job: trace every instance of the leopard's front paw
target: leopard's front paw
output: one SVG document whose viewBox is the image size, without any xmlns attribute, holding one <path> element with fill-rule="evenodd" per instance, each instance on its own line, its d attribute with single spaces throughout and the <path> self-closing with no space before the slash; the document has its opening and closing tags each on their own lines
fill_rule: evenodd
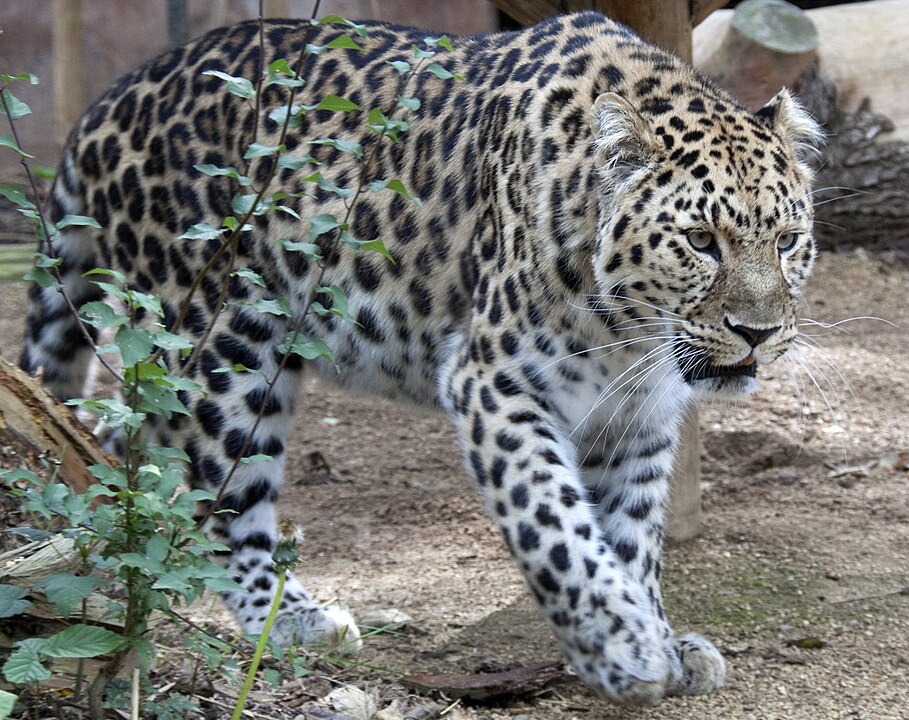
<svg viewBox="0 0 909 720">
<path fill-rule="evenodd" d="M 318 645 L 335 654 L 348 655 L 357 655 L 362 646 L 359 630 L 351 614 L 338 606 L 331 605 L 324 607 L 301 608 L 297 607 L 278 614 L 272 627 L 270 636 L 278 645 L 287 646 L 297 644 Z"/>
<path fill-rule="evenodd" d="M 724 659 L 719 651 L 710 641 L 694 632 L 673 638 L 667 642 L 667 653 L 678 669 L 667 689 L 667 695 L 693 695 L 710 693 L 724 685 L 726 667 Z"/>
<path fill-rule="evenodd" d="M 646 600 L 632 589 L 617 598 L 612 611 L 608 613 L 599 608 L 585 618 L 579 618 L 570 631 L 558 633 L 572 669 L 583 681 L 615 702 L 626 704 L 654 704 L 663 698 L 675 677 L 672 659 L 665 651 L 661 634 L 650 612 Z"/>
</svg>

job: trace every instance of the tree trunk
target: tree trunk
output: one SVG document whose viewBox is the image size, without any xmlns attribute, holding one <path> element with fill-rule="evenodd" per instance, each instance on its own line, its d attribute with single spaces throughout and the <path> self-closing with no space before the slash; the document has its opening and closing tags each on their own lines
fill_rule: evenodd
<svg viewBox="0 0 909 720">
<path fill-rule="evenodd" d="M 55 112 L 54 127 L 57 140 L 62 145 L 71 129 L 84 110 L 86 104 L 82 68 L 82 0 L 53 0 L 53 66 Z"/>
</svg>

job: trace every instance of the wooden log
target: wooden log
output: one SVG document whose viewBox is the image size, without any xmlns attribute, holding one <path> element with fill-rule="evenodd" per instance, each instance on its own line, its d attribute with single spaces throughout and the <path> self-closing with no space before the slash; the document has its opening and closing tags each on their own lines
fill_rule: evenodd
<svg viewBox="0 0 909 720">
<path fill-rule="evenodd" d="M 62 405 L 45 390 L 38 381 L 4 359 L 0 357 L 0 428 L 10 432 L 19 440 L 34 449 L 36 453 L 45 453 L 59 463 L 59 478 L 81 493 L 96 482 L 87 467 L 93 464 L 115 464 L 114 460 L 99 447 L 90 432 L 76 420 L 70 409 Z"/>
<path fill-rule="evenodd" d="M 737 7 L 732 18 L 720 35 L 714 38 L 712 46 L 699 53 L 698 67 L 717 81 L 751 109 L 759 109 L 783 87 L 791 87 L 817 64 L 818 37 L 814 25 L 804 12 L 782 0 L 747 0 Z"/>
</svg>

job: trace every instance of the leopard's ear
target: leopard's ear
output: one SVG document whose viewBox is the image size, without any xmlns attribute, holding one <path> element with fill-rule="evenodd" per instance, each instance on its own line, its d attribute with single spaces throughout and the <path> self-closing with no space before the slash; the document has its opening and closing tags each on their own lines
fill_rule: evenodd
<svg viewBox="0 0 909 720">
<path fill-rule="evenodd" d="M 592 108 L 592 117 L 594 134 L 595 160 L 596 165 L 611 174 L 616 173 L 624 177 L 652 162 L 658 154 L 662 147 L 646 119 L 623 97 L 615 93 L 610 92 L 597 96 Z"/>
<path fill-rule="evenodd" d="M 758 118 L 790 142 L 800 163 L 807 169 L 806 164 L 812 164 L 820 154 L 824 139 L 824 133 L 819 125 L 799 102 L 791 96 L 787 89 L 783 88 L 766 104 L 754 113 Z"/>
</svg>

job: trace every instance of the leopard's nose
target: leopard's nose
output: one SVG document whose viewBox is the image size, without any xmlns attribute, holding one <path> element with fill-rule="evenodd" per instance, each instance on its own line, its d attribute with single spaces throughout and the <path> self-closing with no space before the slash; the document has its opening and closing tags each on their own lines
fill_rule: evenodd
<svg viewBox="0 0 909 720">
<path fill-rule="evenodd" d="M 762 343 L 777 331 L 781 329 L 781 325 L 767 328 L 755 328 L 739 324 L 735 324 L 726 318 L 725 323 L 726 327 L 746 340 L 753 349 Z"/>
</svg>

